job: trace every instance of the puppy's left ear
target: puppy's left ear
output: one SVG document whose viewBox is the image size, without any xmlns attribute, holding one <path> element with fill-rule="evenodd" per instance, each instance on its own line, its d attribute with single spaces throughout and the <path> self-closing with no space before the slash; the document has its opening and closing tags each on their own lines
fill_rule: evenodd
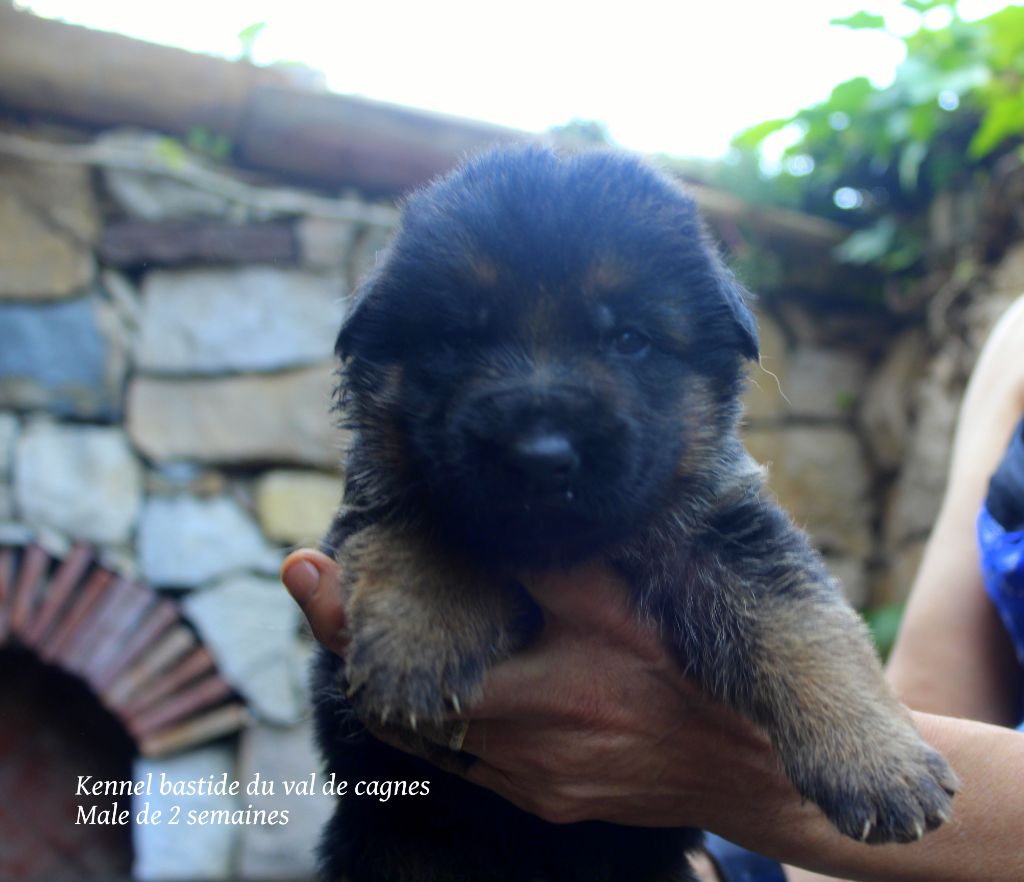
<svg viewBox="0 0 1024 882">
<path fill-rule="evenodd" d="M 743 356 L 755 362 L 759 359 L 759 338 L 756 318 L 749 304 L 753 297 L 735 278 L 731 272 L 724 267 L 719 267 L 719 288 L 738 335 L 739 343 L 739 350 Z"/>
</svg>

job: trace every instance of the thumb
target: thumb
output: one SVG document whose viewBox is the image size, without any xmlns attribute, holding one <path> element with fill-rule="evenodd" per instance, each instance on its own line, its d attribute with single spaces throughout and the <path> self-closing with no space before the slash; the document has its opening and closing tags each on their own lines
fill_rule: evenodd
<svg viewBox="0 0 1024 882">
<path fill-rule="evenodd" d="M 345 647 L 343 636 L 347 623 L 340 588 L 340 571 L 336 562 L 321 552 L 308 549 L 301 549 L 288 555 L 281 568 L 281 581 L 304 613 L 317 640 L 332 652 L 342 655 Z"/>
</svg>

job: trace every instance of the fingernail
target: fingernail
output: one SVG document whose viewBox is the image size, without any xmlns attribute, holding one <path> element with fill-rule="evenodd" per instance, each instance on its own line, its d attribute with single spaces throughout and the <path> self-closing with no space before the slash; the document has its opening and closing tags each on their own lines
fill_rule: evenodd
<svg viewBox="0 0 1024 882">
<path fill-rule="evenodd" d="M 309 561 L 298 561 L 286 569 L 283 575 L 282 580 L 295 600 L 302 606 L 308 601 L 318 584 L 320 576 L 319 572 Z"/>
</svg>

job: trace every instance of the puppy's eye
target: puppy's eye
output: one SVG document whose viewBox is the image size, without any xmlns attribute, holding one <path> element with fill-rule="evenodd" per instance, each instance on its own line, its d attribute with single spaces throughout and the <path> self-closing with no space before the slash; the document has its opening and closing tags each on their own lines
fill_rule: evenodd
<svg viewBox="0 0 1024 882">
<path fill-rule="evenodd" d="M 649 348 L 651 342 L 649 337 L 641 332 L 634 329 L 621 329 L 610 334 L 609 344 L 611 349 L 621 355 L 635 357 L 645 354 Z"/>
</svg>

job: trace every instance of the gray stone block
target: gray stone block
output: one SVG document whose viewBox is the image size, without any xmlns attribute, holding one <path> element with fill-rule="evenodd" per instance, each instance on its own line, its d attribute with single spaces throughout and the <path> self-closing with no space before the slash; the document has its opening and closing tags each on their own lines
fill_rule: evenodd
<svg viewBox="0 0 1024 882">
<path fill-rule="evenodd" d="M 14 414 L 0 412 L 0 480 L 9 478 L 13 459 L 15 441 L 19 428 L 19 421 Z"/>
<path fill-rule="evenodd" d="M 89 296 L 54 304 L 0 303 L 0 407 L 48 410 L 56 415 L 105 420 L 116 418 L 122 410 L 121 391 L 124 372 L 123 353 L 112 331 L 114 321 L 112 311 L 96 297 Z"/>
<path fill-rule="evenodd" d="M 235 752 L 227 747 L 214 746 L 158 759 L 139 759 L 134 767 L 134 781 L 145 781 L 150 773 L 153 779 L 152 793 L 132 798 L 133 818 L 148 807 L 151 820 L 154 812 L 160 812 L 159 822 L 146 824 L 132 823 L 132 834 L 135 856 L 132 877 L 140 882 L 171 882 L 175 880 L 219 880 L 232 878 L 233 860 L 239 838 L 239 827 L 230 824 L 208 823 L 188 823 L 189 812 L 232 811 L 243 809 L 245 804 L 239 796 L 211 794 L 191 796 L 161 795 L 159 785 L 162 774 L 171 782 L 221 781 L 226 774 L 228 782 L 235 782 L 237 773 Z"/>
<path fill-rule="evenodd" d="M 293 727 L 274 727 L 256 724 L 242 735 L 240 762 L 242 780 L 250 781 L 257 772 L 261 779 L 274 781 L 274 796 L 254 796 L 249 799 L 256 809 L 288 811 L 288 824 L 248 825 L 242 832 L 240 850 L 239 871 L 242 878 L 263 880 L 312 878 L 315 874 L 315 850 L 320 832 L 333 810 L 335 798 L 322 792 L 321 760 L 313 743 L 312 728 L 308 721 Z M 319 786 L 315 792 L 285 795 L 281 781 L 306 783 L 313 773 Z"/>
<path fill-rule="evenodd" d="M 231 498 L 200 499 L 185 495 L 167 497 L 150 497 L 141 514 L 138 536 L 139 563 L 146 580 L 157 586 L 195 587 L 233 571 L 247 570 L 274 573 L 280 565 L 281 555 L 267 545 L 254 521 Z"/>
<path fill-rule="evenodd" d="M 204 641 L 216 658 L 220 672 L 245 698 L 254 712 L 268 722 L 287 725 L 297 723 L 305 711 L 301 682 L 305 675 L 298 632 L 300 614 L 298 608 L 278 581 L 247 576 L 229 578 L 206 589 L 188 595 L 183 602 L 184 612 L 196 626 Z"/>
<path fill-rule="evenodd" d="M 234 372 L 267 371 L 308 364 L 330 358 L 344 311 L 342 304 L 343 286 L 339 276 L 319 276 L 307 272 L 263 267 L 153 272 L 144 280 L 140 327 L 134 350 L 135 361 L 142 370 L 164 373 L 210 374 Z"/>
<path fill-rule="evenodd" d="M 18 421 L 14 414 L 0 413 L 0 522 L 8 521 L 14 518 L 13 496 L 11 491 L 12 469 L 15 439 L 19 428 Z"/>
<path fill-rule="evenodd" d="M 73 538 L 104 544 L 127 543 L 135 525 L 141 501 L 141 468 L 124 435 L 119 429 L 93 426 L 69 425 L 35 422 L 23 429 L 17 440 L 14 469 L 16 501 L 23 519 L 30 525 L 57 530 Z"/>
</svg>

